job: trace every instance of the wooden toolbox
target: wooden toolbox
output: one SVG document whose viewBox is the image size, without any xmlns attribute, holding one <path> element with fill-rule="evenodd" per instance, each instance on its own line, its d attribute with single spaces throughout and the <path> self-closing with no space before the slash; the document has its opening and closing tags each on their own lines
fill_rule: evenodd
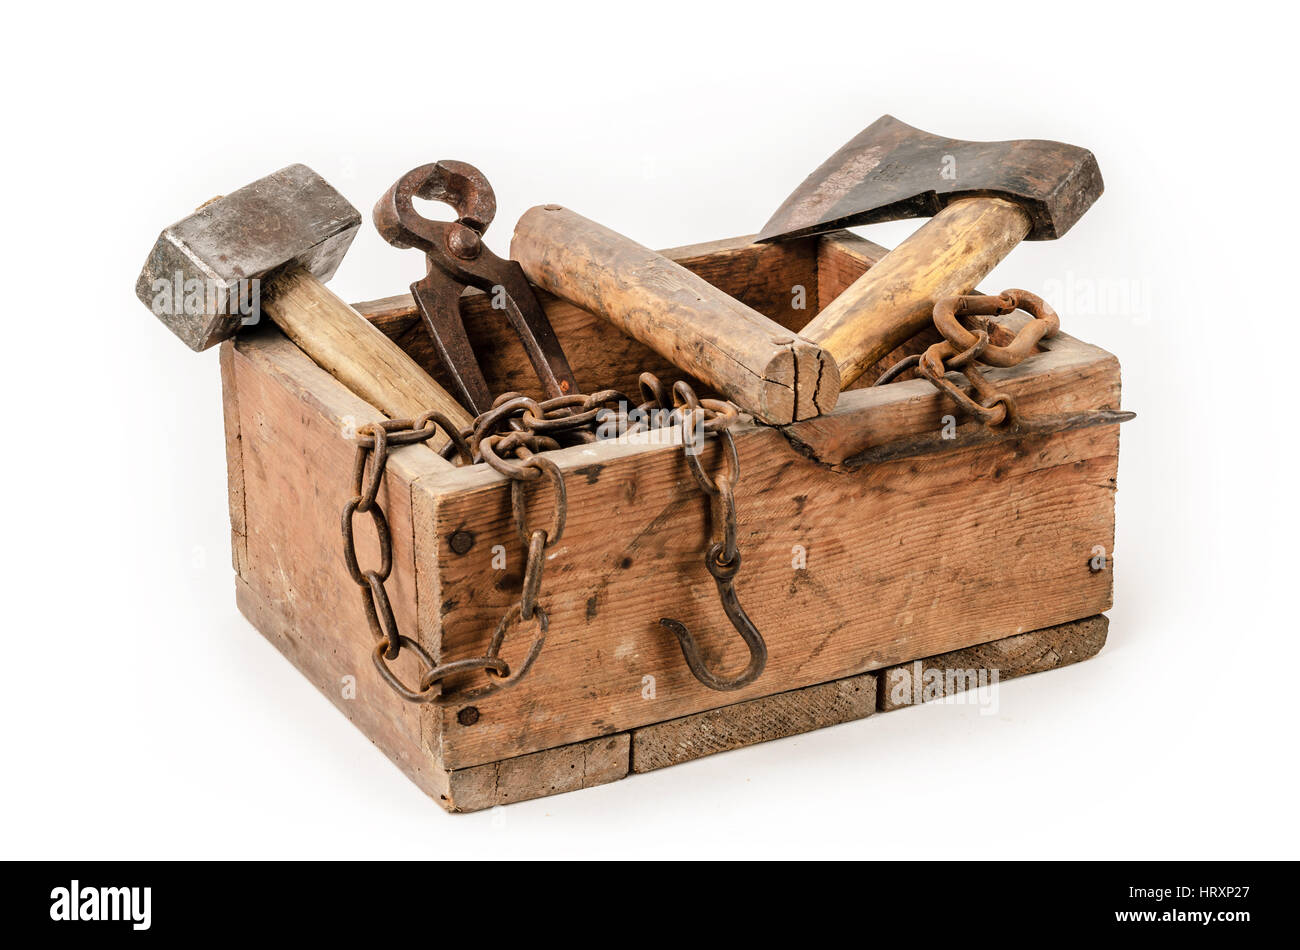
<svg viewBox="0 0 1300 950">
<path fill-rule="evenodd" d="M 914 379 L 846 390 L 832 414 L 778 428 L 742 421 L 733 429 L 743 475 L 735 492 L 743 567 L 735 582 L 739 597 L 769 646 L 768 668 L 755 682 L 733 693 L 708 689 L 693 677 L 660 617 L 675 617 L 696 633 L 712 666 L 736 670 L 748 659 L 744 645 L 727 622 L 701 557 L 709 537 L 709 509 L 678 446 L 636 437 L 554 450 L 568 490 L 568 524 L 547 565 L 541 599 L 551 619 L 545 646 L 525 679 L 470 705 L 410 704 L 391 691 L 370 660 L 374 642 L 341 552 L 340 509 L 348 497 L 356 427 L 383 418 L 267 325 L 222 345 L 233 554 L 240 610 L 414 782 L 451 811 L 467 811 L 592 785 L 714 752 L 861 717 L 962 687 L 951 681 L 924 695 L 898 686 L 922 669 L 992 669 L 1003 678 L 1084 659 L 1101 649 L 1109 607 L 1119 426 L 1091 425 L 1018 439 L 969 429 L 941 451 L 881 458 L 873 450 L 931 436 L 955 410 L 926 380 Z M 387 587 L 401 631 L 442 662 L 482 654 L 502 612 L 518 600 L 524 560 L 511 516 L 509 482 L 486 464 L 460 468 L 415 446 L 393 450 L 379 499 L 392 529 L 394 566 Z M 883 255 L 884 249 L 843 231 L 820 237 L 762 246 L 738 238 L 664 253 L 789 329 L 797 329 Z M 1115 356 L 1061 333 L 1019 366 L 986 372 L 1027 414 L 1120 408 L 1120 371 Z M 640 371 L 680 376 L 657 355 L 600 319 L 539 292 L 584 391 L 613 387 L 635 396 Z M 493 391 L 536 389 L 516 338 L 485 296 L 472 292 L 463 310 Z M 409 296 L 356 306 L 441 382 L 446 382 Z M 371 531 L 358 529 L 360 561 L 374 564 L 380 556 Z M 502 649 L 512 663 L 528 648 L 523 631 Z M 879 367 L 938 339 L 922 333 Z M 396 669 L 418 679 L 413 658 L 403 656 Z M 544 513 L 550 487 L 531 489 Z"/>
</svg>

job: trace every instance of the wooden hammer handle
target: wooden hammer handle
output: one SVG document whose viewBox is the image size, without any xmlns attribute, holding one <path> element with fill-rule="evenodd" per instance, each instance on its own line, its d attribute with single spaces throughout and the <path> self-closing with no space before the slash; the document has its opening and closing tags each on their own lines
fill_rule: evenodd
<svg viewBox="0 0 1300 950">
<path fill-rule="evenodd" d="M 828 412 L 835 404 L 841 387 L 834 363 L 825 352 L 668 259 L 613 231 L 557 205 L 532 207 L 518 222 L 511 245 L 511 257 L 518 261 L 531 282 L 556 296 L 604 318 L 747 411 L 772 424 L 783 424 Z"/>
<path fill-rule="evenodd" d="M 1017 204 L 1000 198 L 976 197 L 952 202 L 867 271 L 803 328 L 802 335 L 832 353 L 843 385 L 848 386 L 884 357 L 930 323 L 934 304 L 943 297 L 969 293 L 1028 233 L 1031 220 Z"/>
<path fill-rule="evenodd" d="M 262 305 L 270 317 L 301 350 L 357 395 L 393 419 L 415 418 L 429 410 L 438 410 L 456 426 L 469 426 L 473 420 L 457 402 L 396 344 L 303 268 L 295 266 L 274 275 Z M 440 432 L 426 443 L 436 451 L 450 441 Z"/>
</svg>

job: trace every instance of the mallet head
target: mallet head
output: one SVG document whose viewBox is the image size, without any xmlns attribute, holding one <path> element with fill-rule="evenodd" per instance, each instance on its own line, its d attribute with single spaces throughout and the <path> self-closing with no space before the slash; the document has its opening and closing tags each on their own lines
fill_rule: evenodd
<svg viewBox="0 0 1300 950">
<path fill-rule="evenodd" d="M 235 334 L 241 325 L 254 319 L 262 279 L 288 264 L 299 264 L 323 282 L 333 275 L 360 226 L 361 215 L 345 198 L 307 166 L 296 163 L 204 205 L 161 233 L 144 266 L 135 287 L 138 298 L 193 350 L 203 350 Z"/>
<path fill-rule="evenodd" d="M 1045 140 L 974 142 L 947 138 L 919 130 L 887 115 L 867 127 L 813 172 L 768 221 L 756 239 L 761 242 L 794 238 L 852 226 L 933 215 L 952 201 L 973 196 L 1001 197 L 1016 203 L 1026 212 L 1031 224 L 1026 240 L 1047 240 L 1062 237 L 1102 193 L 1103 185 L 1096 159 L 1088 149 Z"/>
</svg>

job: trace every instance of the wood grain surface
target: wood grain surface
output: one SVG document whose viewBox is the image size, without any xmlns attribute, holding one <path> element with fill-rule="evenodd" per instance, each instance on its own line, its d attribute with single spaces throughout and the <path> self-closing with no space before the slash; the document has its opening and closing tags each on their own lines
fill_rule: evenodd
<svg viewBox="0 0 1300 950">
<path fill-rule="evenodd" d="M 564 793 L 616 781 L 628 775 L 630 735 L 624 734 L 604 737 L 468 768 L 450 771 L 446 775 L 448 790 L 440 803 L 451 812 L 469 812 Z"/>
<path fill-rule="evenodd" d="M 232 508 L 242 511 L 244 530 L 236 596 L 243 613 L 321 692 L 426 791 L 442 795 L 445 777 L 432 769 L 423 708 L 401 700 L 380 677 L 370 660 L 374 641 L 363 612 L 359 591 L 343 564 L 339 513 L 348 496 L 353 444 L 349 435 L 359 426 L 384 416 L 354 395 L 269 325 L 223 344 L 227 432 L 237 429 L 239 480 L 232 480 Z M 388 589 L 401 631 L 417 637 L 414 533 L 410 509 L 410 483 L 451 467 L 420 445 L 394 450 L 379 497 L 392 531 L 394 568 Z M 376 538 L 364 515 L 357 517 L 358 559 L 364 568 L 379 564 Z M 395 667 L 411 683 L 419 674 L 410 658 L 399 658 Z"/>
<path fill-rule="evenodd" d="M 1023 239 L 1029 228 L 1029 218 L 1016 204 L 999 198 L 969 198 L 948 205 L 824 307 L 802 331 L 803 336 L 825 348 L 836 360 L 842 385 L 848 386 L 892 351 L 930 323 L 935 302 L 949 295 L 968 293 Z"/>
<path fill-rule="evenodd" d="M 429 377 L 405 352 L 302 267 L 295 267 L 276 275 L 271 292 L 263 305 L 278 327 L 313 360 L 355 394 L 391 418 L 414 418 L 429 410 L 438 410 L 459 427 L 469 426 L 471 417 L 442 386 Z M 430 450 L 438 450 L 449 440 L 440 432 L 429 441 Z"/>
<path fill-rule="evenodd" d="M 756 699 L 636 729 L 632 731 L 631 772 L 643 773 L 714 754 L 864 718 L 875 711 L 877 677 L 872 672 Z"/>
<path fill-rule="evenodd" d="M 833 360 L 820 349 L 675 262 L 599 224 L 554 204 L 532 208 L 518 220 L 510 251 L 532 283 L 582 309 L 600 315 L 680 368 L 763 420 L 783 424 L 833 409 L 841 385 Z"/>
<path fill-rule="evenodd" d="M 736 493 L 743 567 L 736 583 L 741 602 L 767 639 L 770 659 L 763 677 L 735 695 L 703 688 L 686 670 L 675 642 L 656 622 L 669 615 L 695 631 L 712 663 L 731 671 L 744 664 L 743 646 L 726 622 L 701 559 L 707 539 L 706 508 L 678 447 L 602 444 L 554 453 L 567 476 L 569 516 L 564 539 L 548 560 L 541 598 L 552 623 L 546 649 L 526 681 L 478 704 L 482 715 L 472 727 L 455 727 L 455 706 L 443 713 L 442 760 L 456 768 L 498 758 L 502 749 L 523 752 L 558 745 L 864 671 L 1101 612 L 1111 604 L 1111 572 L 1091 573 L 1087 564 L 1096 545 L 1112 550 L 1117 427 L 1072 431 L 1017 443 L 890 462 L 848 475 L 797 455 L 773 429 L 746 426 L 735 434 L 743 473 Z M 435 545 L 438 587 L 421 601 L 438 607 L 428 634 L 447 660 L 481 652 L 503 611 L 518 598 L 522 551 L 513 529 L 506 487 L 488 474 L 467 470 L 458 489 L 449 475 L 417 519 L 421 551 Z M 445 539 L 458 530 L 472 532 L 476 543 L 465 555 L 453 552 Z M 530 495 L 530 509 L 547 518 L 549 488 Z M 527 629 L 503 652 L 512 661 L 526 645 Z M 500 544 L 507 569 L 492 569 L 493 549 Z M 653 700 L 642 696 L 647 675 L 657 684 Z M 802 550 L 807 567 L 792 566 Z"/>
<path fill-rule="evenodd" d="M 937 699 L 949 698 L 971 688 L 971 682 L 980 682 L 979 674 L 997 673 L 997 682 L 1078 663 L 1096 655 L 1105 646 L 1109 623 L 1107 616 L 1099 615 L 958 650 L 882 670 L 879 674 L 878 707 L 882 712 Z M 987 674 L 982 681 L 995 682 Z"/>
</svg>

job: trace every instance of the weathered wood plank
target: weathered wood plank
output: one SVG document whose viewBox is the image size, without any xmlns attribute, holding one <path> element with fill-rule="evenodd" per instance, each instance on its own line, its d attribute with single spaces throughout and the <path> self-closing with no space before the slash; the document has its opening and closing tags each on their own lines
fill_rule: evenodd
<svg viewBox="0 0 1300 950">
<path fill-rule="evenodd" d="M 583 789 L 707 756 L 862 718 L 874 713 L 953 694 L 943 673 L 953 670 L 998 669 L 1000 681 L 1079 662 L 1095 655 L 1105 643 L 1108 619 L 1096 616 L 921 660 L 921 674 L 912 663 L 739 703 L 621 733 L 447 772 L 432 758 L 426 746 L 402 732 L 368 735 L 418 786 L 449 811 L 463 813 Z M 299 636 L 298 624 L 237 577 L 236 600 L 246 618 L 319 687 L 329 679 L 291 645 Z M 914 698 L 910 683 L 922 683 L 930 670 L 938 671 L 938 689 Z M 328 698 L 364 731 L 368 724 L 354 718 L 337 691 L 321 688 Z"/>
<path fill-rule="evenodd" d="M 555 795 L 608 783 L 624 778 L 629 772 L 629 734 L 604 737 L 450 772 L 447 776 L 448 790 L 440 803 L 452 812 L 467 812 Z"/>
<path fill-rule="evenodd" d="M 728 671 L 744 664 L 744 649 L 721 613 L 713 583 L 700 562 L 707 541 L 706 506 L 678 448 L 602 444 L 557 452 L 554 459 L 567 472 L 569 523 L 546 568 L 541 601 L 550 614 L 551 632 L 541 658 L 525 681 L 478 704 L 485 713 L 474 727 L 442 736 L 443 763 L 455 769 L 498 758 L 502 749 L 531 751 L 714 708 L 721 698 L 733 702 L 841 677 L 1101 612 L 1110 605 L 1111 572 L 1091 573 L 1087 562 L 1095 545 L 1112 549 L 1117 428 L 1079 430 L 1013 443 L 886 463 L 846 475 L 797 456 L 773 429 L 741 426 L 735 435 L 743 469 L 737 499 L 744 566 L 736 583 L 740 599 L 768 640 L 770 660 L 763 678 L 735 694 L 719 694 L 698 684 L 685 668 L 676 643 L 656 622 L 669 615 L 696 631 L 713 663 Z M 480 654 L 503 611 L 517 599 L 523 560 L 504 483 L 489 473 L 460 472 L 465 488 L 443 491 L 430 502 L 438 543 L 456 529 L 474 532 L 476 545 L 462 556 L 440 542 L 435 553 L 440 584 L 435 627 L 444 660 Z M 529 490 L 530 509 L 539 520 L 550 513 L 550 489 Z M 524 626 L 507 639 L 505 657 L 516 660 L 533 630 Z M 491 562 L 495 545 L 507 552 L 507 570 L 493 570 Z M 657 681 L 654 701 L 642 699 L 642 679 Z M 802 553 L 808 566 L 791 566 Z"/>
<path fill-rule="evenodd" d="M 991 674 L 996 670 L 997 682 L 1078 663 L 1096 655 L 1106 643 L 1109 620 L 1103 614 L 930 657 L 879 671 L 878 709 L 888 711 L 946 697 L 992 682 Z"/>
<path fill-rule="evenodd" d="M 769 696 L 635 729 L 631 732 L 631 772 L 643 773 L 706 756 L 863 718 L 875 712 L 877 678 L 873 672 Z"/>
<path fill-rule="evenodd" d="M 233 341 L 227 340 L 221 344 L 219 352 L 223 399 L 223 415 L 228 483 L 228 503 L 231 526 L 231 547 L 232 565 L 237 574 L 242 573 L 247 562 L 247 549 L 242 446 L 237 392 L 233 366 Z"/>
<path fill-rule="evenodd" d="M 229 352 L 229 368 L 237 391 L 248 555 L 241 567 L 240 604 L 256 625 L 336 706 L 427 791 L 438 784 L 426 775 L 431 760 L 420 735 L 425 708 L 404 702 L 382 680 L 370 660 L 373 638 L 365 619 L 360 594 L 343 565 L 339 513 L 348 495 L 353 449 L 349 434 L 359 426 L 384 417 L 351 393 L 269 326 L 237 340 Z M 399 626 L 407 636 L 417 637 L 413 533 L 409 485 L 422 476 L 453 470 L 426 449 L 413 446 L 393 451 L 379 498 L 392 530 L 394 566 L 388 589 Z M 378 565 L 377 542 L 366 517 L 357 517 L 358 559 L 363 566 Z M 410 681 L 417 677 L 413 658 L 399 658 L 395 668 Z"/>
<path fill-rule="evenodd" d="M 781 431 L 799 452 L 826 465 L 839 466 L 866 450 L 917 435 L 939 435 L 948 416 L 960 423 L 970 421 L 926 380 L 916 379 L 845 392 L 833 413 L 782 427 Z M 1044 350 L 1014 368 L 988 368 L 984 375 L 998 388 L 1014 395 L 1021 412 L 1026 415 L 1070 412 L 1082 409 L 1118 409 L 1120 404 L 1120 375 L 1118 361 L 1110 354 L 1063 333 L 1043 343 Z M 1001 318 L 1010 333 L 1030 318 L 1022 314 Z"/>
<path fill-rule="evenodd" d="M 270 642 L 341 712 L 423 791 L 445 806 L 450 794 L 447 773 L 436 764 L 432 755 L 419 739 L 418 723 L 405 722 L 373 688 L 362 688 L 359 676 L 355 699 L 345 699 L 342 678 L 358 667 L 360 644 L 342 641 L 338 648 L 320 652 L 321 641 L 329 634 L 305 629 L 303 619 L 290 613 L 283 602 L 274 604 L 238 575 L 235 582 L 237 606 L 246 619 Z M 390 700 L 400 702 L 393 694 Z M 379 688 L 388 689 L 380 682 Z"/>
</svg>

